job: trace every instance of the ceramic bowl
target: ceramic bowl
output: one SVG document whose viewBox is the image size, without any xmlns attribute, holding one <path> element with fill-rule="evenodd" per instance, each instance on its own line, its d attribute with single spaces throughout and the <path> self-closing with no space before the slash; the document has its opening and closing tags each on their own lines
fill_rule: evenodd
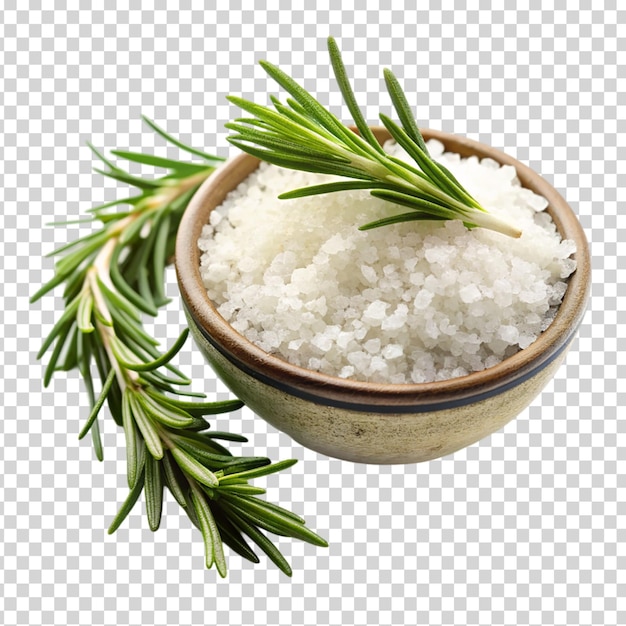
<svg viewBox="0 0 626 626">
<path fill-rule="evenodd" d="M 381 384 L 342 379 L 292 365 L 261 350 L 236 331 L 220 316 L 202 284 L 199 271 L 200 253 L 197 244 L 203 225 L 208 222 L 210 212 L 224 200 L 225 196 L 259 166 L 259 160 L 247 155 L 238 156 L 226 164 L 203 184 L 188 206 L 181 223 L 176 244 L 176 271 L 185 311 L 193 337 L 215 372 L 231 390 L 257 414 L 304 446 L 329 456 L 364 463 L 409 463 L 427 461 L 449 454 L 472 444 L 498 430 L 524 410 L 551 379 L 561 364 L 582 320 L 588 300 L 590 284 L 590 262 L 587 242 L 579 221 L 564 199 L 542 177 L 508 155 L 478 142 L 437 131 L 423 130 L 426 139 L 435 138 L 443 143 L 446 150 L 466 156 L 488 157 L 502 164 L 513 165 L 523 186 L 545 197 L 549 203 L 548 210 L 562 236 L 576 242 L 577 271 L 570 277 L 566 295 L 552 324 L 532 345 L 493 367 L 458 378 L 430 383 L 408 384 Z M 384 129 L 376 129 L 378 140 L 383 141 L 389 136 Z"/>
</svg>

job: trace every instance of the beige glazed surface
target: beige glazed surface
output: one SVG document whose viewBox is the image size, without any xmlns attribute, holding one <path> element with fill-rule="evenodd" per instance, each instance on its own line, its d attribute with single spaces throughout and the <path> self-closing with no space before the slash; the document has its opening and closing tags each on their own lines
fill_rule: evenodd
<svg viewBox="0 0 626 626">
<path fill-rule="evenodd" d="M 342 379 L 297 367 L 264 352 L 236 332 L 217 312 L 201 282 L 197 241 L 212 209 L 219 205 L 228 193 L 258 167 L 259 160 L 242 154 L 224 166 L 204 184 L 194 197 L 182 220 L 177 240 L 176 257 L 177 276 L 188 321 L 196 342 L 215 371 L 233 392 L 261 417 L 305 446 L 328 455 L 357 462 L 376 463 L 405 463 L 425 461 L 440 457 L 472 444 L 499 429 L 526 408 L 553 376 L 560 365 L 582 319 L 589 295 L 590 261 L 585 235 L 574 213 L 561 196 L 539 175 L 500 151 L 467 139 L 435 131 L 423 130 L 424 138 L 437 138 L 450 151 L 466 156 L 488 157 L 515 167 L 522 185 L 545 197 L 549 203 L 548 210 L 562 236 L 576 242 L 577 269 L 570 279 L 567 292 L 554 322 L 532 345 L 494 367 L 459 378 L 431 383 L 409 384 L 377 384 Z M 389 137 L 385 130 L 375 129 L 378 139 L 384 141 Z"/>
</svg>

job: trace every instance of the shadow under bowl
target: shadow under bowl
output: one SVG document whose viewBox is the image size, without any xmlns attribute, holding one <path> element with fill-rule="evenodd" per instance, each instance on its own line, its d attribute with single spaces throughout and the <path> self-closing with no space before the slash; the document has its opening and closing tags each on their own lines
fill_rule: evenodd
<svg viewBox="0 0 626 626">
<path fill-rule="evenodd" d="M 216 373 L 230 389 L 258 415 L 306 447 L 329 456 L 364 463 L 409 463 L 426 461 L 450 454 L 476 442 L 501 428 L 527 407 L 555 374 L 575 336 L 586 309 L 590 287 L 590 258 L 585 234 L 575 214 L 559 193 L 538 174 L 503 152 L 469 139 L 433 130 L 423 130 L 424 139 L 438 139 L 447 150 L 465 157 L 491 158 L 499 163 L 515 166 L 521 185 L 546 198 L 549 204 L 548 210 L 562 237 L 575 241 L 577 269 L 569 280 L 568 288 L 554 320 L 533 344 L 493 367 L 461 377 L 438 382 L 411 384 L 382 384 L 343 379 L 293 365 L 263 351 L 232 328 L 217 311 L 210 299 L 200 277 L 200 252 L 197 242 L 212 210 L 221 204 L 228 193 L 258 167 L 259 159 L 243 154 L 231 160 L 206 181 L 192 199 L 182 219 L 176 243 L 176 272 L 187 320 L 195 341 Z M 381 143 L 390 138 L 386 130 L 377 128 L 373 131 Z"/>
</svg>

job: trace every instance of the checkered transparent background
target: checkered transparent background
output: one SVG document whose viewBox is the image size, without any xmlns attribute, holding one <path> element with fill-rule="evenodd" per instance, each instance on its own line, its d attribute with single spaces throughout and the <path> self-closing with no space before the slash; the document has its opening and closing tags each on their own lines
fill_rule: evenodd
<svg viewBox="0 0 626 626">
<path fill-rule="evenodd" d="M 1 621 L 5 624 L 533 624 L 626 624 L 626 497 L 624 423 L 616 408 L 626 403 L 616 381 L 625 379 L 626 263 L 616 246 L 626 241 L 624 210 L 618 215 L 618 189 L 626 188 L 626 78 L 625 13 L 616 1 L 424 2 L 323 1 L 307 4 L 287 1 L 195 3 L 132 1 L 112 10 L 78 9 L 86 3 L 5 0 L 0 27 L 1 208 L 0 315 L 2 322 L 1 388 L 4 408 L 0 429 Z M 326 551 L 286 539 L 278 542 L 296 572 L 290 581 L 264 561 L 256 567 L 231 554 L 227 582 L 204 569 L 201 537 L 171 500 L 167 502 L 161 531 L 150 533 L 139 505 L 114 537 L 105 531 L 126 491 L 123 439 L 110 418 L 104 425 L 105 462 L 97 463 L 87 441 L 77 442 L 77 433 L 86 415 L 86 396 L 77 375 L 58 376 L 47 390 L 42 388 L 42 366 L 34 356 L 63 306 L 57 294 L 31 306 L 27 298 L 51 274 L 52 262 L 42 254 L 86 231 L 81 226 L 53 229 L 44 225 L 54 218 L 76 217 L 98 202 L 115 198 L 120 188 L 90 172 L 94 162 L 85 141 L 104 148 L 166 148 L 140 122 L 142 112 L 195 146 L 228 156 L 223 124 L 238 112 L 224 100 L 228 93 L 260 98 L 272 88 L 257 63 L 262 57 L 277 63 L 347 119 L 330 78 L 324 38 L 330 33 L 338 38 L 370 121 L 390 105 L 382 90 L 380 66 L 392 67 L 416 103 L 418 118 L 432 127 L 469 136 L 503 149 L 542 173 L 571 202 L 590 238 L 593 258 L 593 289 L 590 309 L 565 365 L 533 405 L 502 431 L 450 457 L 420 465 L 375 467 L 333 460 L 305 450 L 246 411 L 214 420 L 217 427 L 249 435 L 246 451 L 301 460 L 290 472 L 268 479 L 269 497 L 299 512 L 331 545 Z M 228 394 L 190 344 L 181 357 L 182 365 L 212 398 Z M 174 300 L 151 329 L 164 343 L 175 339 L 184 323 L 172 273 L 167 287 Z"/>
</svg>

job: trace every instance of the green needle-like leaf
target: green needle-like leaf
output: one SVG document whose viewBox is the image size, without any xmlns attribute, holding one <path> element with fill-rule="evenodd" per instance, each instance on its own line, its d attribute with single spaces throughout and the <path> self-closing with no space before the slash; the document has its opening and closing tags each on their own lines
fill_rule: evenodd
<svg viewBox="0 0 626 626">
<path fill-rule="evenodd" d="M 139 310 L 149 315 L 156 316 L 158 312 L 152 301 L 148 302 L 130 286 L 122 274 L 118 265 L 120 253 L 124 248 L 120 244 L 115 250 L 112 257 L 109 274 L 111 281 L 120 294 L 129 302 Z"/>
<path fill-rule="evenodd" d="M 412 212 L 398 214 L 370 222 L 360 226 L 358 229 L 363 231 L 381 227 L 410 221 L 441 220 L 446 218 L 436 218 L 429 214 L 418 211 L 410 211 Z"/>
<path fill-rule="evenodd" d="M 187 413 L 177 408 L 173 405 L 169 405 L 165 403 L 158 403 L 146 393 L 137 394 L 137 398 L 142 407 L 151 418 L 164 425 L 169 427 L 178 429 L 185 428 L 193 423 L 193 418 Z"/>
<path fill-rule="evenodd" d="M 105 381 L 100 395 L 97 401 L 93 407 L 89 417 L 85 425 L 79 434 L 79 439 L 82 439 L 89 431 L 96 420 L 101 409 L 115 380 L 115 371 L 111 369 Z"/>
<path fill-rule="evenodd" d="M 122 420 L 125 436 L 126 444 L 127 466 L 127 475 L 129 487 L 132 489 L 136 481 L 139 466 L 138 461 L 138 442 L 140 441 L 142 446 L 145 446 L 137 431 L 136 423 L 133 417 L 129 393 L 124 393 L 122 399 Z"/>
<path fill-rule="evenodd" d="M 144 190 L 155 190 L 159 188 L 159 183 L 155 181 L 152 181 L 133 176 L 121 170 L 117 169 L 106 171 L 94 167 L 94 171 L 106 177 L 134 186 Z"/>
<path fill-rule="evenodd" d="M 155 228 L 157 233 L 154 246 L 152 269 L 155 282 L 157 301 L 161 307 L 170 301 L 165 295 L 164 288 L 164 273 L 166 264 L 167 250 L 167 240 L 169 233 L 171 220 L 169 214 L 165 214 L 158 224 Z"/>
<path fill-rule="evenodd" d="M 343 63 L 339 49 L 333 37 L 328 37 L 328 48 L 333 70 L 342 94 L 344 100 L 362 137 L 378 152 L 383 153 L 383 151 L 362 114 L 353 91 L 350 85 L 345 66 Z"/>
<path fill-rule="evenodd" d="M 136 322 L 141 322 L 140 314 L 134 306 L 120 294 L 107 285 L 99 276 L 97 279 L 98 285 L 102 291 L 105 298 L 115 312 L 122 311 L 132 320 Z"/>
<path fill-rule="evenodd" d="M 244 519 L 237 511 L 232 509 L 228 504 L 223 504 L 222 507 L 228 514 L 229 520 L 242 532 L 250 537 L 280 570 L 288 576 L 292 577 L 292 570 L 290 566 L 273 542 L 269 539 L 255 526 Z"/>
<path fill-rule="evenodd" d="M 89 333 L 94 331 L 94 328 L 91 317 L 93 308 L 94 301 L 93 296 L 90 294 L 81 299 L 77 313 L 77 318 L 78 329 L 83 333 Z"/>
<path fill-rule="evenodd" d="M 54 372 L 61 369 L 58 365 L 61 356 L 65 348 L 65 343 L 71 335 L 71 332 L 75 322 L 70 322 L 64 326 L 59 334 L 57 342 L 49 358 L 49 361 L 45 371 L 43 381 L 44 387 L 48 386 L 53 376 Z"/>
<path fill-rule="evenodd" d="M 168 159 L 154 155 L 129 151 L 115 150 L 110 152 L 115 155 L 133 162 L 172 170 L 176 172 L 181 172 L 187 175 L 201 172 L 207 169 L 207 165 L 202 165 L 189 162 L 184 162 Z"/>
<path fill-rule="evenodd" d="M 217 487 L 219 482 L 215 474 L 203 465 L 191 455 L 181 448 L 174 447 L 170 449 L 171 454 L 183 471 L 199 482 L 209 487 Z"/>
<path fill-rule="evenodd" d="M 230 504 L 239 510 L 242 515 L 248 516 L 249 521 L 254 520 L 256 524 L 273 532 L 278 532 L 287 536 L 295 537 L 303 541 L 322 547 L 327 547 L 327 542 L 301 523 L 295 520 L 289 515 L 284 514 L 278 507 L 265 507 L 263 501 L 255 497 L 226 492 L 222 495 L 227 499 Z"/>
<path fill-rule="evenodd" d="M 187 508 L 187 502 L 185 498 L 185 493 L 181 484 L 181 480 L 185 480 L 182 474 L 177 468 L 176 464 L 172 461 L 170 452 L 165 452 L 165 453 L 161 461 L 163 467 L 165 482 L 175 499 L 183 508 Z"/>
<path fill-rule="evenodd" d="M 94 450 L 96 457 L 99 461 L 103 461 L 103 448 L 100 434 L 99 425 L 96 419 L 91 429 L 92 437 L 92 442 Z"/>
<path fill-rule="evenodd" d="M 291 459 L 278 462 L 265 466 L 228 475 L 220 479 L 220 485 L 234 484 L 240 482 L 246 482 L 252 479 L 272 474 L 286 469 L 297 463 L 297 459 Z"/>
<path fill-rule="evenodd" d="M 167 133 L 146 116 L 142 116 L 144 122 L 167 141 L 177 147 L 190 153 L 201 157 L 214 166 L 218 165 L 225 160 L 224 159 L 211 155 L 186 145 Z"/>
<path fill-rule="evenodd" d="M 203 494 L 196 488 L 192 489 L 191 496 L 205 544 L 205 550 L 206 564 L 207 568 L 211 568 L 214 562 L 219 573 L 222 577 L 226 577 L 226 564 L 221 539 L 218 528 L 209 506 Z"/>
<path fill-rule="evenodd" d="M 124 230 L 119 239 L 119 244 L 121 248 L 138 240 L 142 232 L 152 218 L 153 220 L 153 214 L 151 211 L 147 211 L 140 215 Z"/>
<path fill-rule="evenodd" d="M 186 341 L 189 333 L 189 329 L 185 328 L 179 337 L 170 349 L 159 357 L 151 361 L 143 363 L 128 364 L 129 369 L 133 369 L 135 371 L 151 371 L 166 364 L 176 356 Z"/>
<path fill-rule="evenodd" d="M 146 510 L 149 526 L 152 531 L 156 531 L 159 527 L 162 513 L 163 493 L 163 482 L 160 462 L 150 455 L 147 455 L 145 462 L 145 488 Z"/>
<path fill-rule="evenodd" d="M 67 307 L 62 315 L 48 334 L 37 355 L 39 360 L 46 352 L 55 340 L 73 321 L 80 305 L 80 299 L 76 297 Z"/>
<path fill-rule="evenodd" d="M 159 459 L 163 458 L 163 446 L 161 438 L 152 421 L 137 398 L 136 393 L 127 388 L 124 393 L 127 393 L 131 411 L 135 421 L 142 435 L 148 450 L 154 458 Z"/>
<path fill-rule="evenodd" d="M 266 493 L 265 489 L 251 485 L 245 484 L 235 484 L 231 485 L 220 485 L 219 489 L 220 493 L 230 493 L 240 495 L 248 495 L 252 496 L 257 495 L 262 495 Z"/>
<path fill-rule="evenodd" d="M 245 405 L 239 400 L 231 400 L 208 402 L 189 402 L 169 397 L 151 388 L 147 388 L 147 393 L 157 400 L 165 401 L 171 403 L 193 415 L 204 415 L 222 413 L 236 411 Z M 239 435 L 235 435 L 228 432 L 223 434 L 233 437 L 242 437 Z M 234 440 L 244 441 L 247 439 L 231 439 Z"/>
<path fill-rule="evenodd" d="M 126 500 L 122 505 L 116 516 L 108 529 L 108 534 L 112 534 L 116 531 L 126 518 L 136 503 L 144 487 L 145 468 L 143 465 L 140 469 L 138 477 Z"/>
<path fill-rule="evenodd" d="M 341 191 L 363 190 L 382 187 L 382 184 L 376 181 L 343 181 L 314 185 L 285 192 L 279 195 L 279 199 L 293 199 L 315 195 L 330 193 L 335 193 Z M 390 184 L 387 188 L 393 188 Z"/>
<path fill-rule="evenodd" d="M 384 69 L 384 76 L 388 92 L 403 127 L 406 132 L 420 149 L 428 156 L 429 152 L 418 126 L 414 118 L 404 92 L 394 74 L 389 69 Z"/>
<path fill-rule="evenodd" d="M 259 559 L 242 536 L 241 532 L 232 524 L 219 506 L 216 506 L 212 511 L 221 537 L 224 543 L 241 556 L 254 563 L 259 563 Z"/>
</svg>

